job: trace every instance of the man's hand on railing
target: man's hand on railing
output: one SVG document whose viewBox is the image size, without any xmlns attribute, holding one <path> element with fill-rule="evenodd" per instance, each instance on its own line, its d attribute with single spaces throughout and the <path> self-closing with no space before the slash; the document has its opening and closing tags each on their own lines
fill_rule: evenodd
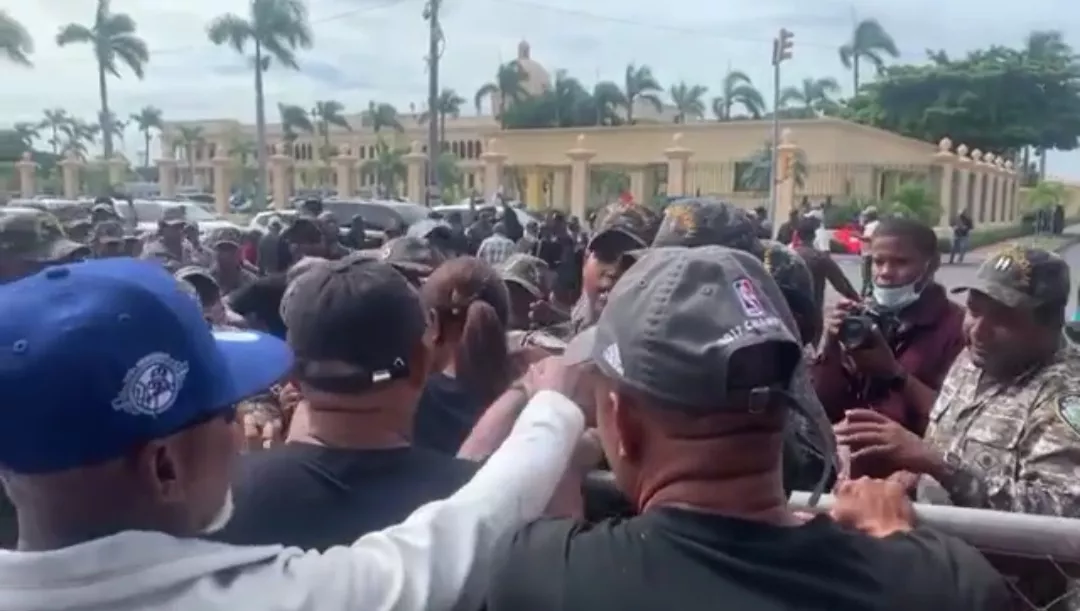
<svg viewBox="0 0 1080 611">
<path fill-rule="evenodd" d="M 877 538 L 883 538 L 893 534 L 912 530 L 915 518 L 912 505 L 906 494 L 905 488 L 895 481 L 879 480 L 863 477 L 856 480 L 844 480 L 837 485 L 835 493 L 836 500 L 830 512 L 832 519 L 839 523 L 856 529 Z"/>
</svg>

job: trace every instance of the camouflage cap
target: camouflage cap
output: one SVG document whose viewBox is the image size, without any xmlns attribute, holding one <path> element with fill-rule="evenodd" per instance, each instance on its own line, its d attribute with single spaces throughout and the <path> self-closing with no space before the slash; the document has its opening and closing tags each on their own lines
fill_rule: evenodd
<svg viewBox="0 0 1080 611">
<path fill-rule="evenodd" d="M 386 262 L 407 275 L 414 274 L 425 276 L 429 275 L 446 260 L 445 254 L 426 239 L 408 235 L 389 240 L 379 251 L 378 259 Z"/>
<path fill-rule="evenodd" d="M 89 219 L 80 219 L 67 223 L 64 227 L 65 234 L 71 239 L 76 241 L 85 243 L 90 236 L 94 225 Z"/>
<path fill-rule="evenodd" d="M 619 234 L 629 237 L 637 244 L 642 247 L 648 246 L 655 236 L 660 219 L 654 211 L 640 204 L 629 202 L 617 202 L 608 205 L 597 213 L 594 228 L 594 234 L 589 243 L 589 250 L 593 249 L 598 239 L 615 234 Z"/>
<path fill-rule="evenodd" d="M 90 242 L 101 244 L 110 243 L 122 243 L 125 239 L 125 232 L 123 227 L 118 221 L 103 221 L 94 225 L 90 232 Z"/>
<path fill-rule="evenodd" d="M 164 206 L 160 223 L 164 225 L 171 226 L 186 225 L 187 221 L 184 208 L 180 206 Z"/>
<path fill-rule="evenodd" d="M 984 261 L 977 271 L 974 281 L 965 286 L 953 288 L 954 293 L 964 291 L 978 291 L 1010 308 L 1032 309 L 1041 306 L 1048 305 L 1065 307 L 1070 297 L 1070 271 L 1066 262 L 1059 256 L 1044 249 L 1027 247 L 1014 242 Z"/>
<path fill-rule="evenodd" d="M 64 261 L 75 257 L 81 252 L 89 254 L 88 247 L 72 240 L 68 239 L 58 222 L 50 214 L 43 212 L 21 212 L 14 213 L 0 209 L 0 255 L 37 262 L 48 263 Z"/>
<path fill-rule="evenodd" d="M 244 239 L 244 232 L 238 227 L 225 226 L 213 229 L 207 239 L 205 244 L 210 248 L 216 248 L 223 245 L 227 245 L 240 246 Z"/>
<path fill-rule="evenodd" d="M 505 282 L 512 282 L 521 286 L 537 299 L 541 299 L 546 296 L 550 271 L 549 267 L 545 261 L 537 257 L 526 254 L 517 253 L 512 255 L 498 266 L 498 271 Z"/>
<path fill-rule="evenodd" d="M 763 248 L 757 234 L 757 225 L 746 211 L 732 204 L 715 199 L 697 198 L 687 198 L 674 201 L 665 208 L 663 218 L 652 243 L 653 247 L 679 246 L 690 247 L 714 245 L 727 247 L 763 257 Z"/>
<path fill-rule="evenodd" d="M 764 250 L 762 261 L 765 267 L 782 291 L 810 296 L 814 294 L 814 283 L 812 275 L 804 259 L 791 248 L 773 240 L 763 240 L 762 245 Z"/>
</svg>

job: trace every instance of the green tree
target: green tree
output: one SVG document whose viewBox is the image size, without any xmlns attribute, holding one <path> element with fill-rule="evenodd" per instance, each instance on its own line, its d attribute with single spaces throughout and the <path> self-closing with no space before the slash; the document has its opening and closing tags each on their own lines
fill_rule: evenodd
<svg viewBox="0 0 1080 611">
<path fill-rule="evenodd" d="M 177 130 L 177 136 L 175 141 L 175 145 L 184 152 L 184 156 L 187 162 L 188 174 L 188 184 L 194 185 L 195 181 L 195 152 L 205 141 L 204 133 L 202 128 L 197 126 L 179 126 Z"/>
<path fill-rule="evenodd" d="M 607 125 L 611 126 L 619 125 L 622 121 L 617 109 L 626 105 L 625 96 L 621 88 L 615 83 L 611 81 L 600 81 L 594 85 L 592 92 L 592 100 L 596 116 L 594 125 Z"/>
<path fill-rule="evenodd" d="M 510 61 L 499 67 L 494 81 L 482 85 L 476 92 L 474 96 L 474 102 L 478 115 L 481 111 L 483 100 L 494 96 L 499 101 L 497 112 L 502 126 L 506 127 L 502 121 L 502 117 L 512 103 L 528 96 L 525 86 L 528 79 L 528 75 L 517 61 Z"/>
<path fill-rule="evenodd" d="M 121 120 L 111 111 L 109 111 L 107 121 L 101 121 L 98 126 L 101 133 L 103 134 L 107 131 L 123 145 L 125 142 L 126 129 L 129 122 Z"/>
<path fill-rule="evenodd" d="M 109 108 L 108 99 L 107 76 L 112 75 L 119 78 L 121 65 L 125 66 L 141 80 L 144 76 L 144 68 L 150 57 L 146 43 L 136 35 L 136 22 L 126 13 L 112 13 L 110 0 L 98 0 L 93 23 L 89 26 L 76 23 L 64 25 L 56 36 L 56 43 L 61 47 L 71 44 L 87 44 L 92 48 L 97 65 L 100 103 L 99 123 L 102 127 L 104 155 L 107 159 L 113 156 L 113 136 L 117 134 L 112 124 L 115 119 Z"/>
<path fill-rule="evenodd" d="M 371 100 L 367 109 L 362 115 L 362 124 L 366 127 L 370 127 L 377 135 L 382 129 L 389 128 L 397 132 L 403 132 L 404 128 L 400 121 L 397 109 L 392 104 L 386 103 L 377 103 Z"/>
<path fill-rule="evenodd" d="M 704 98 L 707 92 L 707 87 L 700 85 L 690 85 L 685 82 L 681 82 L 670 87 L 669 93 L 676 110 L 675 123 L 684 123 L 689 119 L 702 119 L 705 113 L 705 105 Z"/>
<path fill-rule="evenodd" d="M 44 119 L 39 123 L 40 128 L 48 131 L 50 135 L 48 142 L 52 149 L 53 155 L 58 155 L 63 144 L 62 129 L 72 121 L 72 117 L 62 108 L 48 109 L 44 111 Z"/>
<path fill-rule="evenodd" d="M 1061 182 L 1042 180 L 1029 190 L 1026 200 L 1025 212 L 1033 212 L 1037 210 L 1050 209 L 1058 205 L 1064 205 L 1068 204 L 1069 194 L 1065 185 Z"/>
<path fill-rule="evenodd" d="M 940 202 L 928 185 L 922 182 L 914 181 L 902 183 L 889 198 L 884 207 L 884 213 L 918 220 L 931 226 L 935 226 L 939 222 L 941 211 Z"/>
<path fill-rule="evenodd" d="M 26 29 L 6 11 L 0 10 L 0 52 L 11 62 L 28 67 L 32 65 L 29 57 L 33 50 L 33 40 Z"/>
<path fill-rule="evenodd" d="M 25 150 L 32 150 L 35 142 L 40 136 L 40 125 L 28 122 L 20 122 L 15 124 L 12 129 L 16 136 L 22 143 Z"/>
<path fill-rule="evenodd" d="M 1029 34 L 1025 42 L 1024 52 L 1030 60 L 1061 66 L 1068 66 L 1076 61 L 1072 49 L 1064 40 L 1063 34 L 1058 31 L 1034 31 Z M 1038 175 L 1040 180 L 1045 179 L 1046 171 L 1047 148 L 1039 148 L 1039 156 Z M 1029 149 L 1025 146 L 1023 163 L 1026 168 L 1029 161 L 1027 153 Z"/>
<path fill-rule="evenodd" d="M 144 159 L 143 168 L 150 168 L 150 145 L 152 137 L 152 131 L 156 130 L 159 132 L 164 128 L 162 112 L 159 108 L 152 106 L 145 106 L 137 113 L 131 115 L 131 120 L 135 125 L 138 131 L 143 135 L 145 148 L 144 153 Z"/>
<path fill-rule="evenodd" d="M 638 66 L 630 63 L 625 69 L 623 89 L 623 100 L 626 111 L 626 120 L 628 124 L 634 124 L 634 105 L 640 100 L 651 105 L 658 114 L 662 109 L 663 105 L 659 95 L 662 89 L 648 66 Z"/>
<path fill-rule="evenodd" d="M 446 119 L 448 116 L 456 118 L 460 117 L 463 104 L 467 101 L 454 90 L 449 88 L 444 88 L 440 93 L 437 99 L 435 109 L 436 120 L 439 120 L 438 129 L 440 136 L 440 142 L 445 144 L 446 140 Z M 429 120 L 432 113 L 427 109 L 418 116 L 418 122 L 424 124 Z"/>
<path fill-rule="evenodd" d="M 361 170 L 374 178 L 377 193 L 383 197 L 392 198 L 397 196 L 398 183 L 405 179 L 407 172 L 407 166 L 402 157 L 409 151 L 403 148 L 393 147 L 380 137 L 374 148 L 374 156 L 366 161 L 361 166 Z"/>
<path fill-rule="evenodd" d="M 995 46 L 987 49 L 972 51 L 964 58 L 953 60 L 943 53 L 930 53 L 930 64 L 889 66 L 876 82 L 863 85 L 858 96 L 848 102 L 844 114 L 846 118 L 907 136 L 935 143 L 946 136 L 973 149 L 994 152 L 1019 161 L 1022 148 L 1073 150 L 1080 144 L 1080 68 L 1070 59 L 1071 53 L 1054 58 L 1034 57 L 1026 51 Z"/>
<path fill-rule="evenodd" d="M 266 200 L 265 180 L 267 175 L 266 158 L 267 151 L 264 82 L 263 74 L 270 66 L 271 60 L 289 69 L 297 70 L 296 49 L 309 49 L 312 45 L 312 36 L 306 4 L 301 0 L 250 0 L 247 17 L 231 13 L 222 15 L 213 20 L 208 27 L 208 38 L 216 45 L 227 45 L 246 57 L 249 42 L 252 48 L 251 65 L 255 73 L 257 168 L 254 202 L 261 207 Z"/>
<path fill-rule="evenodd" d="M 735 178 L 737 190 L 764 193 L 769 191 L 773 171 L 772 156 L 772 141 L 767 141 L 761 148 L 737 165 Z M 808 172 L 807 159 L 803 150 L 798 148 L 792 168 L 796 188 L 803 188 Z"/>
<path fill-rule="evenodd" d="M 748 75 L 740 71 L 729 71 L 724 77 L 722 85 L 722 94 L 712 100 L 712 110 L 718 121 L 727 121 L 732 119 L 732 111 L 737 106 L 741 106 L 745 112 L 753 118 L 759 118 L 764 114 L 766 107 L 765 101 L 759 90 L 754 87 Z"/>
<path fill-rule="evenodd" d="M 321 136 L 323 141 L 320 153 L 320 158 L 325 166 L 321 171 L 324 175 L 319 178 L 324 185 L 329 183 L 330 165 L 331 156 L 335 154 L 330 142 L 330 131 L 333 125 L 351 131 L 352 129 L 344 115 L 344 106 L 340 102 L 332 100 L 316 101 L 310 113 L 311 118 L 315 124 L 316 132 Z"/>
<path fill-rule="evenodd" d="M 65 155 L 71 154 L 84 159 L 87 155 L 89 145 L 95 144 L 100 133 L 99 125 L 86 122 L 76 118 L 72 118 L 60 127 L 60 153 Z"/>
<path fill-rule="evenodd" d="M 876 19 L 867 19 L 859 22 L 853 30 L 851 40 L 839 48 L 839 56 L 844 67 L 852 71 L 853 83 L 853 92 L 858 93 L 860 85 L 860 61 L 865 60 L 874 66 L 879 74 L 884 70 L 886 56 L 894 59 L 899 57 L 899 52 L 893 39 Z"/>
<path fill-rule="evenodd" d="M 779 102 L 780 109 L 790 111 L 794 118 L 811 118 L 831 113 L 839 107 L 834 98 L 841 90 L 836 80 L 830 77 L 824 78 L 805 78 L 799 86 L 789 86 L 781 91 Z"/>
<path fill-rule="evenodd" d="M 442 191 L 442 201 L 447 202 L 452 202 L 460 199 L 457 195 L 462 185 L 464 177 L 463 173 L 459 166 L 458 157 L 448 151 L 440 154 L 436 161 L 436 172 L 438 175 L 438 183 Z"/>
</svg>

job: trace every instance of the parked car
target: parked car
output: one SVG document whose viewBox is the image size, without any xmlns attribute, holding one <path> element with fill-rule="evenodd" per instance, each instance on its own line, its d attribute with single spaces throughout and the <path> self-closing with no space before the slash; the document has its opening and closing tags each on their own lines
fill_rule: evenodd
<svg viewBox="0 0 1080 611">
<path fill-rule="evenodd" d="M 364 219 L 367 228 L 385 232 L 396 230 L 404 234 L 411 225 L 431 217 L 432 210 L 416 203 L 379 200 L 343 199 L 332 198 L 323 201 L 324 210 L 330 212 L 342 227 L 348 226 L 354 216 L 359 215 Z"/>
<path fill-rule="evenodd" d="M 463 223 L 466 227 L 476 220 L 477 215 L 482 211 L 487 210 L 494 210 L 496 215 L 501 214 L 502 206 L 491 204 L 479 204 L 472 207 L 467 203 L 436 206 L 430 210 L 440 218 L 444 218 L 452 212 L 456 212 L 461 215 Z M 535 222 L 539 223 L 540 219 L 522 207 L 518 207 L 511 204 L 511 208 L 522 227 L 526 226 L 529 222 Z"/>
<path fill-rule="evenodd" d="M 133 226 L 141 233 L 153 233 L 157 231 L 159 222 L 163 217 L 165 210 L 172 207 L 179 207 L 183 209 L 185 219 L 198 225 L 201 234 L 222 227 L 238 227 L 235 224 L 207 211 L 197 203 L 189 201 L 146 200 L 136 199 L 130 206 L 122 201 L 117 203 L 115 207 L 116 211 L 129 226 Z"/>
</svg>

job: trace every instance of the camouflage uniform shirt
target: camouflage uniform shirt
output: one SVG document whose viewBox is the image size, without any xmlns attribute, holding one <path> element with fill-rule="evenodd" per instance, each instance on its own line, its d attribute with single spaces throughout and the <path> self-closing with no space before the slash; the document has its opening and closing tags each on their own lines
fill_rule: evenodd
<svg viewBox="0 0 1080 611">
<path fill-rule="evenodd" d="M 1050 363 L 1030 370 L 1010 386 L 980 384 L 983 372 L 972 363 L 967 349 L 961 353 L 948 373 L 931 413 L 926 440 L 944 454 L 948 467 L 941 483 L 925 477 L 920 480 L 919 495 L 933 501 L 943 496 L 952 504 L 965 507 L 1076 518 L 1080 516 L 1080 350 L 1066 342 L 1057 352 Z"/>
<path fill-rule="evenodd" d="M 148 242 L 143 250 L 141 258 L 145 260 L 154 260 L 160 262 L 169 270 L 174 273 L 181 268 L 194 265 L 204 267 L 197 262 L 202 259 L 197 257 L 194 251 L 187 241 L 182 242 L 181 253 L 179 257 L 165 245 L 159 237 Z"/>
</svg>

